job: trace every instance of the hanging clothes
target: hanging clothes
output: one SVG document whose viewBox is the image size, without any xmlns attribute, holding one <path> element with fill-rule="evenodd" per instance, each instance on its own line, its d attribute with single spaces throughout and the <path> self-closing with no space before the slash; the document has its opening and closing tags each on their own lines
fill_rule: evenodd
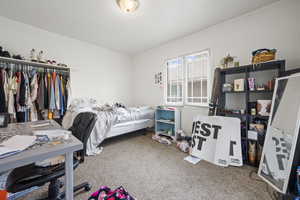
<svg viewBox="0 0 300 200">
<path fill-rule="evenodd" d="M 40 111 L 45 109 L 45 97 L 46 99 L 45 94 L 48 94 L 46 93 L 48 92 L 45 93 L 45 87 L 44 74 L 42 74 L 37 76 L 38 82 L 37 100 L 38 111 L 39 109 Z"/>
<path fill-rule="evenodd" d="M 71 97 L 72 98 L 71 92 L 71 88 L 70 79 L 68 79 L 66 84 L 67 96 L 67 109 L 71 104 L 71 99 L 72 101 Z"/>
<path fill-rule="evenodd" d="M 70 85 L 67 86 L 68 82 L 67 80 L 68 74 L 65 78 L 60 72 L 49 72 L 49 70 L 42 72 L 35 71 L 37 69 L 26 65 L 18 65 L 5 63 L 0 66 L 5 66 L 0 69 L 0 112 L 9 113 L 13 122 L 21 122 L 34 121 L 43 119 L 62 118 L 66 111 L 69 89 Z"/>
<path fill-rule="evenodd" d="M 17 77 L 12 73 L 14 72 L 10 72 L 9 74 L 8 85 L 8 99 L 7 103 L 8 113 L 13 117 L 11 118 L 16 119 L 16 114 L 15 103 L 15 96 L 17 93 L 17 86 L 18 88 Z"/>
<path fill-rule="evenodd" d="M 64 76 L 61 76 L 62 89 L 63 103 L 64 111 L 66 111 L 67 105 L 67 93 L 66 89 L 67 91 L 66 87 L 66 83 L 67 84 L 66 80 Z"/>
<path fill-rule="evenodd" d="M 18 97 L 18 102 L 17 102 L 19 105 L 19 107 L 22 106 L 26 106 L 26 88 L 25 77 L 23 72 L 19 72 L 19 80 L 20 82 L 18 94 L 19 94 Z M 19 112 L 20 108 L 18 108 L 18 110 Z"/>
<path fill-rule="evenodd" d="M 35 102 L 37 100 L 38 90 L 38 81 L 37 74 L 34 72 L 33 76 L 30 83 L 30 92 L 31 90 L 30 97 L 30 117 L 31 121 L 36 121 L 38 120 L 38 116 Z"/>
<path fill-rule="evenodd" d="M 15 98 L 15 103 L 16 111 L 19 105 L 20 90 L 21 82 L 21 73 L 19 72 L 16 73 L 17 85 L 17 90 Z"/>
<path fill-rule="evenodd" d="M 8 100 L 8 76 L 7 72 L 3 69 L 2 70 L 3 85 L 5 97 L 5 103 L 7 106 Z"/>
<path fill-rule="evenodd" d="M 0 113 L 6 112 L 6 99 L 5 95 L 4 82 L 3 74 L 3 70 L 1 70 L 0 73 Z"/>
<path fill-rule="evenodd" d="M 65 112 L 64 97 L 63 87 L 62 76 L 59 76 L 59 84 L 60 100 L 60 115 L 63 116 Z"/>
<path fill-rule="evenodd" d="M 51 74 L 49 78 L 50 80 L 50 86 L 48 84 L 48 88 L 50 87 L 50 98 L 49 109 L 52 113 L 56 108 L 55 89 L 55 79 L 56 77 L 54 73 L 53 73 L 51 77 Z"/>
<path fill-rule="evenodd" d="M 48 84 L 49 86 L 48 81 L 48 73 L 45 73 L 44 78 L 44 95 L 45 93 L 44 98 L 44 109 L 49 109 L 49 97 L 50 99 L 49 94 Z"/>
<path fill-rule="evenodd" d="M 55 88 L 54 86 L 55 90 L 55 95 L 56 109 L 59 110 L 60 110 L 61 106 L 60 103 L 61 105 L 60 92 L 60 82 L 59 84 L 60 80 L 59 75 L 57 75 L 54 71 L 55 75 L 54 79 L 55 83 L 54 81 Z"/>
<path fill-rule="evenodd" d="M 26 84 L 25 77 L 23 72 L 19 72 L 17 73 L 18 83 L 16 99 L 16 117 L 18 122 L 26 122 L 26 107 L 25 109 L 26 103 Z"/>
<path fill-rule="evenodd" d="M 31 102 L 30 89 L 30 85 L 29 76 L 27 72 L 23 72 L 24 77 L 25 81 L 25 105 L 26 109 L 27 109 L 29 105 L 30 105 L 32 101 Z"/>
<path fill-rule="evenodd" d="M 30 83 L 31 99 L 32 102 L 36 100 L 37 99 L 38 91 L 38 78 L 37 73 L 34 72 L 33 76 Z"/>
</svg>

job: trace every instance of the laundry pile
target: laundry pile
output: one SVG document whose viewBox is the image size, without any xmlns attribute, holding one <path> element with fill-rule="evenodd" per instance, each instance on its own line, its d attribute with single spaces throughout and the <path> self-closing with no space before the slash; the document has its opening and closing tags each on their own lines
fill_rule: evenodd
<svg viewBox="0 0 300 200">
<path fill-rule="evenodd" d="M 61 118 L 66 111 L 71 90 L 70 87 L 69 75 L 65 72 L 52 70 L 51 73 L 49 69 L 38 70 L 29 66 L 24 66 L 6 63 L 0 63 L 0 113 L 9 113 L 12 122 L 24 122 L 41 120 L 46 119 Z"/>
<path fill-rule="evenodd" d="M 177 134 L 177 139 L 176 137 L 177 145 L 176 143 L 177 148 L 186 153 L 190 152 L 191 148 L 191 144 L 192 140 L 191 136 L 186 136 L 186 134 L 181 130 L 179 130 Z"/>
<path fill-rule="evenodd" d="M 163 136 L 160 136 L 156 134 L 155 133 L 152 137 L 152 139 L 162 144 L 171 145 L 172 143 L 173 142 L 169 139 Z"/>
<path fill-rule="evenodd" d="M 158 142 L 162 144 L 170 145 L 174 142 L 176 143 L 176 147 L 180 150 L 186 153 L 190 152 L 191 148 L 191 136 L 186 136 L 184 132 L 182 130 L 178 130 L 177 134 L 175 139 L 172 138 L 167 136 L 156 134 L 155 133 L 152 137 L 153 140 Z"/>
<path fill-rule="evenodd" d="M 88 200 L 136 200 L 121 186 L 115 190 L 111 190 L 110 188 L 106 186 L 102 186 L 98 191 L 94 192 Z"/>
</svg>

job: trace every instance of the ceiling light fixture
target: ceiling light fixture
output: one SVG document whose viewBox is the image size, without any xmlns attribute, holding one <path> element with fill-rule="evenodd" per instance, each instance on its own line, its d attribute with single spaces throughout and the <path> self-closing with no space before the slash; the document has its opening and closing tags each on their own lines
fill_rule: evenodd
<svg viewBox="0 0 300 200">
<path fill-rule="evenodd" d="M 117 3 L 121 10 L 122 10 L 127 13 L 131 13 L 138 9 L 140 2 L 139 4 L 139 0 L 116 0 Z"/>
</svg>

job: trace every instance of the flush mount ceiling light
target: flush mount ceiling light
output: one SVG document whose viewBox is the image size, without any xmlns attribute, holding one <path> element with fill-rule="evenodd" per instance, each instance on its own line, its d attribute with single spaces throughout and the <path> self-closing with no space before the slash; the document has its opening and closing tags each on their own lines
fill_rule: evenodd
<svg viewBox="0 0 300 200">
<path fill-rule="evenodd" d="M 139 0 L 116 0 L 117 3 L 121 10 L 127 13 L 131 13 L 138 9 L 139 5 Z"/>
</svg>

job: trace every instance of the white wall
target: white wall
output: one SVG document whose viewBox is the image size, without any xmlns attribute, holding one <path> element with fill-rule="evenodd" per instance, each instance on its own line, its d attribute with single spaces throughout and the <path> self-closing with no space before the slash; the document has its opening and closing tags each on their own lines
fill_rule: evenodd
<svg viewBox="0 0 300 200">
<path fill-rule="evenodd" d="M 30 50 L 34 48 L 37 50 L 44 50 L 45 54 L 45 58 L 54 59 L 59 62 L 67 63 L 71 69 L 71 82 L 73 97 L 92 97 L 103 103 L 123 102 L 126 104 L 132 105 L 132 61 L 130 57 L 126 55 L 84 42 L 59 35 L 42 30 L 25 24 L 10 20 L 6 18 L 0 17 L 0 45 L 12 52 L 17 54 L 21 54 L 28 58 Z"/>
<path fill-rule="evenodd" d="M 176 57 L 176 56 L 198 51 L 209 48 L 211 50 L 212 62 L 212 66 L 211 73 L 213 73 L 214 66 L 218 65 L 221 58 L 229 53 L 239 58 L 241 64 L 249 64 L 252 50 L 262 48 L 278 48 L 278 58 L 287 59 L 287 68 L 300 67 L 300 28 L 299 24 L 300 16 L 300 0 L 283 0 L 247 14 L 214 26 L 184 38 L 173 41 L 161 46 L 142 53 L 134 57 L 134 75 L 135 79 L 134 98 L 134 103 L 141 105 L 159 105 L 163 104 L 163 90 L 154 85 L 154 74 L 163 71 L 163 63 L 165 59 Z M 192 121 L 193 116 L 197 114 L 207 114 L 207 108 L 184 107 L 182 113 L 183 127 L 185 131 L 191 131 Z"/>
</svg>

